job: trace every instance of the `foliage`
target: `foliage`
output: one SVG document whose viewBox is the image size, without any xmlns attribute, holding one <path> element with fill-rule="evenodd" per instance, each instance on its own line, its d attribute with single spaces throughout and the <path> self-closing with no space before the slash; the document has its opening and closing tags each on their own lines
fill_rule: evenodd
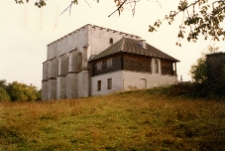
<svg viewBox="0 0 225 151">
<path fill-rule="evenodd" d="M 199 83 L 206 83 L 208 80 L 207 63 L 206 65 L 206 54 L 202 54 L 202 56 L 198 59 L 196 64 L 192 65 L 190 71 L 191 76 L 194 81 L 194 82 Z"/>
<path fill-rule="evenodd" d="M 36 87 L 32 86 L 33 85 L 27 86 L 26 84 L 20 83 L 19 83 L 15 81 L 15 82 L 12 83 L 8 85 L 8 92 L 11 97 L 11 100 L 14 101 L 33 101 L 37 99 L 36 92 Z"/>
<path fill-rule="evenodd" d="M 197 41 L 200 34 L 204 36 L 205 40 L 207 40 L 209 36 L 210 37 L 215 41 L 215 40 L 219 41 L 222 38 L 223 41 L 225 38 L 225 30 L 223 29 L 221 24 L 223 23 L 225 16 L 225 2 L 224 0 L 220 0 L 211 2 L 208 2 L 208 0 L 196 0 L 193 2 L 189 4 L 187 0 L 181 0 L 178 6 L 178 10 L 174 11 L 170 11 L 170 15 L 166 15 L 164 19 L 168 21 L 169 25 L 173 24 L 172 23 L 178 15 L 179 13 L 183 13 L 183 20 L 180 26 L 180 29 L 178 34 L 178 38 L 184 38 L 185 36 L 186 27 L 189 27 L 189 32 L 187 36 L 187 40 L 190 41 L 196 42 Z M 161 20 L 157 20 L 154 24 L 149 26 L 149 32 L 157 31 L 156 30 L 156 28 L 159 28 L 162 23 L 162 21 Z M 180 42 L 175 43 L 180 46 L 182 46 Z M 187 17 L 184 16 L 187 15 Z"/>
<path fill-rule="evenodd" d="M 10 100 L 10 96 L 8 94 L 6 90 L 7 86 L 6 80 L 0 80 L 0 102 L 5 101 L 9 101 Z"/>
<path fill-rule="evenodd" d="M 200 99 L 190 100 L 185 98 L 165 96 L 164 91 L 158 92 L 155 88 L 153 95 L 149 90 L 111 94 L 111 95 L 86 98 L 81 98 L 68 100 L 41 102 L 32 102 L 0 103 L 0 143 L 1 141 L 0 150 L 70 150 L 164 150 L 174 150 L 178 151 L 189 150 L 211 150 L 225 150 L 225 121 L 224 119 L 225 101 L 205 100 Z"/>
<path fill-rule="evenodd" d="M 4 90 L 4 88 L 0 86 L 0 102 L 7 101 L 11 100 L 10 99 L 10 97 L 7 92 L 5 88 Z"/>
<path fill-rule="evenodd" d="M 213 45 L 214 46 L 208 46 L 206 52 L 203 52 L 201 57 L 197 60 L 196 64 L 192 65 L 190 71 L 191 76 L 194 81 L 194 82 L 199 83 L 209 83 L 209 79 L 207 78 L 209 78 L 208 71 L 209 73 L 206 61 L 207 54 L 214 53 L 218 51 L 219 47 L 217 47 Z"/>
<path fill-rule="evenodd" d="M 32 85 L 29 85 L 29 86 L 23 83 L 19 83 L 15 81 L 11 83 L 6 84 L 6 80 L 0 80 L 0 101 L 32 101 L 41 100 L 41 90 L 38 91 L 36 87 Z"/>
</svg>

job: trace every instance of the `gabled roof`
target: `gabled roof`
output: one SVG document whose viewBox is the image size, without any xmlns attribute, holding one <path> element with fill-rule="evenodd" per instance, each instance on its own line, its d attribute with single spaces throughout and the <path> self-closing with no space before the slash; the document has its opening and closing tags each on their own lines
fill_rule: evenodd
<svg viewBox="0 0 225 151">
<path fill-rule="evenodd" d="M 127 53 L 141 55 L 151 57 L 164 59 L 173 61 L 178 62 L 180 61 L 176 59 L 163 52 L 152 46 L 146 43 L 146 49 L 143 48 L 140 44 L 138 40 L 131 39 L 127 38 L 123 38 L 117 42 L 109 47 L 105 50 L 99 54 L 93 57 L 90 61 L 95 60 L 105 57 L 121 52 L 125 52 Z"/>
</svg>

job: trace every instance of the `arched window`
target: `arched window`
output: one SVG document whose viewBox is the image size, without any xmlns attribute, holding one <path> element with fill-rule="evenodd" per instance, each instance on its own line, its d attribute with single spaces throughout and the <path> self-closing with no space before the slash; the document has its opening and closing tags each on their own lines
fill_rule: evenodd
<svg viewBox="0 0 225 151">
<path fill-rule="evenodd" d="M 154 67 L 155 73 L 159 73 L 158 64 L 158 60 L 156 58 L 154 61 Z"/>
<path fill-rule="evenodd" d="M 113 42 L 113 38 L 110 38 L 109 41 L 109 42 L 112 46 Z"/>
</svg>

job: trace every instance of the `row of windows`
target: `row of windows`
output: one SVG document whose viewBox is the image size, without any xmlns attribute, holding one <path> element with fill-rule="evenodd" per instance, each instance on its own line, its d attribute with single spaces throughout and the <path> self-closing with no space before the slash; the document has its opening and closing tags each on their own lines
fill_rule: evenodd
<svg viewBox="0 0 225 151">
<path fill-rule="evenodd" d="M 107 81 L 107 88 L 108 90 L 112 89 L 112 78 L 108 78 Z M 97 83 L 97 91 L 101 91 L 101 80 L 98 80 Z"/>
<path fill-rule="evenodd" d="M 102 61 L 98 61 L 96 65 L 98 71 L 99 69 L 99 71 L 102 70 Z M 107 68 L 113 67 L 112 66 L 112 58 L 108 58 L 107 61 Z"/>
<path fill-rule="evenodd" d="M 154 73 L 159 73 L 159 64 L 157 59 L 154 59 Z M 108 58 L 107 61 L 107 68 L 113 67 L 112 66 L 112 58 Z M 97 66 L 97 70 L 100 70 L 98 71 L 102 70 L 102 61 L 98 61 L 96 65 Z"/>
</svg>

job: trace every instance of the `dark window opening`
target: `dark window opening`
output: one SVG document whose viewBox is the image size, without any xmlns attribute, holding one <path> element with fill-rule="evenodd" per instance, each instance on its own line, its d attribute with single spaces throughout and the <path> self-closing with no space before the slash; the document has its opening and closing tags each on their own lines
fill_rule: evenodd
<svg viewBox="0 0 225 151">
<path fill-rule="evenodd" d="M 100 91 L 101 91 L 101 80 L 97 81 L 97 90 Z"/>
<path fill-rule="evenodd" d="M 155 73 L 159 73 L 158 64 L 158 60 L 155 59 L 154 63 L 155 67 Z"/>
<path fill-rule="evenodd" d="M 109 42 L 112 46 L 113 42 L 113 39 L 111 38 L 110 37 Z"/>
<path fill-rule="evenodd" d="M 112 89 L 112 78 L 109 78 L 107 82 L 107 89 Z"/>
</svg>

